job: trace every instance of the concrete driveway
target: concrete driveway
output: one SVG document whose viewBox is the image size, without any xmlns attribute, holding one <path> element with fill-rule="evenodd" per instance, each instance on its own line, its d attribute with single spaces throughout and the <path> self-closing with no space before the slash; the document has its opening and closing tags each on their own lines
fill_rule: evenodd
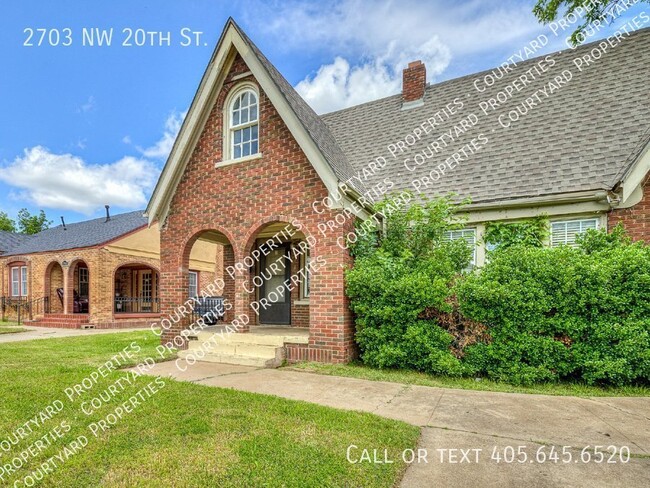
<svg viewBox="0 0 650 488">
<path fill-rule="evenodd" d="M 584 398 L 484 392 L 435 388 L 321 375 L 286 369 L 273 370 L 212 363 L 197 363 L 191 366 L 179 359 L 177 367 L 174 361 L 157 364 L 151 373 L 199 384 L 262 393 L 344 409 L 368 412 L 423 427 L 420 443 L 421 461 L 410 464 L 401 484 L 405 487 L 465 486 L 590 487 L 611 486 L 650 487 L 650 398 Z M 628 448 L 631 456 L 628 462 L 622 462 L 620 452 L 626 461 Z M 593 450 L 595 445 L 604 454 L 603 458 Z M 357 446 L 370 450 L 379 446 Z"/>
</svg>

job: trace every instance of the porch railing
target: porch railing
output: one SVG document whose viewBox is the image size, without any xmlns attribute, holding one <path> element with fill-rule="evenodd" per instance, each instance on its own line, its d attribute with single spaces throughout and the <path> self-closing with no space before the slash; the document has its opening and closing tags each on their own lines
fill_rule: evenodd
<svg viewBox="0 0 650 488">
<path fill-rule="evenodd" d="M 44 296 L 32 299 L 28 297 L 0 297 L 0 315 L 3 321 L 13 318 L 20 324 L 27 319 L 32 320 L 35 315 L 41 315 L 49 313 L 49 297 Z"/>
<path fill-rule="evenodd" d="M 115 297 L 114 302 L 114 311 L 116 314 L 123 313 L 160 313 L 159 304 L 159 298 L 127 297 Z"/>
<path fill-rule="evenodd" d="M 209 325 L 215 325 L 219 321 L 223 321 L 225 317 L 225 312 L 224 297 L 209 296 L 211 297 L 198 297 L 197 299 L 198 303 L 193 307 L 191 319 L 194 324 L 199 318 L 203 319 L 204 324 Z"/>
</svg>

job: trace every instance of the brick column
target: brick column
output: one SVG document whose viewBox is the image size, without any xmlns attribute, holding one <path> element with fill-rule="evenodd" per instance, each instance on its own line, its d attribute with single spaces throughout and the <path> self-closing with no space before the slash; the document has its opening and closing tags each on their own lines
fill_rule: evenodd
<svg viewBox="0 0 650 488">
<path fill-rule="evenodd" d="M 356 357 L 357 349 L 354 340 L 355 329 L 352 313 L 349 308 L 349 302 L 345 294 L 345 270 L 351 267 L 353 261 L 347 250 L 340 247 L 337 242 L 337 238 L 344 238 L 347 232 L 322 238 L 317 242 L 311 258 L 313 262 L 318 262 L 318 256 L 325 261 L 324 265 L 318 268 L 312 276 L 309 312 L 309 322 L 310 332 L 309 349 L 306 353 L 307 357 L 301 358 L 306 360 L 339 363 L 348 362 Z"/>
</svg>

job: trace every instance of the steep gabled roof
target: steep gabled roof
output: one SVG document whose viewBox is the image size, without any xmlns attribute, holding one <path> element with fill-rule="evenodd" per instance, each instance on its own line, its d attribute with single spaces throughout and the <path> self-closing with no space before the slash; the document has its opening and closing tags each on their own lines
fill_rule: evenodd
<svg viewBox="0 0 650 488">
<path fill-rule="evenodd" d="M 233 25 L 255 54 L 269 74 L 275 84 L 280 90 L 303 126 L 324 156 L 332 169 L 341 182 L 347 182 L 356 173 L 325 122 L 315 112 L 296 91 L 290 84 L 233 20 Z M 361 192 L 364 188 L 358 188 Z"/>
<path fill-rule="evenodd" d="M 210 61 L 203 76 L 184 122 L 153 193 L 146 211 L 150 224 L 155 220 L 164 221 L 172 198 L 194 147 L 216 98 L 235 51 L 241 56 L 262 88 L 330 192 L 338 191 L 340 183 L 345 182 L 350 186 L 355 186 L 348 181 L 355 172 L 328 127 L 299 95 L 234 21 L 231 17 L 227 22 Z M 364 187 L 357 187 L 358 192 L 364 192 Z"/>
<path fill-rule="evenodd" d="M 107 223 L 104 217 L 77 223 L 67 224 L 65 229 L 61 226 L 54 227 L 33 235 L 18 240 L 15 245 L 9 248 L 3 257 L 7 255 L 21 255 L 42 252 L 90 247 L 109 242 L 124 235 L 146 226 L 148 221 L 143 215 L 143 210 L 114 215 Z"/>
<path fill-rule="evenodd" d="M 393 179 L 397 188 L 414 188 L 411 181 L 424 176 L 481 133 L 490 140 L 481 149 L 422 190 L 431 197 L 452 192 L 464 197 L 469 196 L 474 203 L 493 202 L 504 205 L 513 200 L 591 192 L 595 195 L 614 189 L 648 148 L 650 129 L 650 27 L 632 34 L 588 66 L 584 61 L 580 72 L 573 60 L 588 54 L 600 41 L 550 55 L 554 64 L 545 73 L 531 72 L 543 57 L 520 63 L 489 88 L 481 81 L 489 71 L 427 86 L 422 107 L 402 111 L 400 94 L 328 114 L 322 116 L 352 165 L 358 169 L 376 156 L 385 156 L 388 162 L 382 172 L 369 176 L 368 185 L 377 183 L 387 176 Z M 463 101 L 464 107 L 396 158 L 388 154 L 387 145 L 394 144 L 455 99 Z M 472 129 L 461 135 L 445 149 L 412 171 L 405 167 L 404 160 L 420 153 L 441 134 L 452 129 L 472 112 L 480 119 Z M 527 73 L 531 84 L 515 91 L 511 99 L 486 115 L 480 110 L 479 103 L 493 99 L 516 79 Z M 525 101 L 567 70 L 572 74 L 570 81 L 547 97 L 542 92 L 535 106 L 526 110 Z M 520 109 L 525 113 L 507 129 L 500 126 L 498 116 Z M 483 91 L 479 92 L 474 85 L 475 79 Z"/>
</svg>

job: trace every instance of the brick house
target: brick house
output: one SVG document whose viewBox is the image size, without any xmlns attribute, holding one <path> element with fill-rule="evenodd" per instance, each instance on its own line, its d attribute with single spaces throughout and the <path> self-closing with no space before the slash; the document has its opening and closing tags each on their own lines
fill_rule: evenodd
<svg viewBox="0 0 650 488">
<path fill-rule="evenodd" d="M 6 232 L 0 232 L 0 296 L 2 300 L 0 313 L 4 319 L 17 319 L 20 310 L 21 318 L 31 325 L 73 328 L 85 327 L 102 328 L 114 328 L 148 326 L 160 317 L 158 289 L 159 289 L 160 235 L 157 226 L 149 227 L 142 211 L 110 216 L 105 217 L 82 222 L 58 226 L 31 236 Z M 215 245 L 206 243 L 196 247 L 191 260 L 191 270 L 198 283 L 213 281 L 217 259 Z"/>
<path fill-rule="evenodd" d="M 452 192 L 473 200 L 465 209 L 469 226 L 448 237 L 465 239 L 475 246 L 474 264 L 480 266 L 485 262 L 485 246 L 481 238 L 486 222 L 518 220 L 545 214 L 551 222 L 551 245 L 571 244 L 584 229 L 623 223 L 635 239 L 650 239 L 648 172 L 650 166 L 648 84 L 650 77 L 650 29 L 639 30 L 592 65 L 579 67 L 575 60 L 594 50 L 594 44 L 433 85 L 426 84 L 426 66 L 417 60 L 404 69 L 403 93 L 321 116 L 315 113 L 232 19 L 227 22 L 146 211 L 150 223 L 161 225 L 160 293 L 162 317 L 172 317 L 192 293 L 190 252 L 197 241 L 216 243 L 222 263 L 216 282 L 230 305 L 225 321 L 243 324 L 232 343 L 211 360 L 233 362 L 245 359 L 236 347 L 262 345 L 249 337 L 277 334 L 276 359 L 346 362 L 354 357 L 354 325 L 344 291 L 344 272 L 352 263 L 345 243 L 353 236 L 355 222 L 372 218 L 372 203 L 391 193 L 407 190 L 432 197 Z M 188 320 L 168 320 L 161 341 L 185 347 L 182 330 L 189 326 Z M 190 352 L 198 347 L 196 341 L 188 343 Z"/>
</svg>

